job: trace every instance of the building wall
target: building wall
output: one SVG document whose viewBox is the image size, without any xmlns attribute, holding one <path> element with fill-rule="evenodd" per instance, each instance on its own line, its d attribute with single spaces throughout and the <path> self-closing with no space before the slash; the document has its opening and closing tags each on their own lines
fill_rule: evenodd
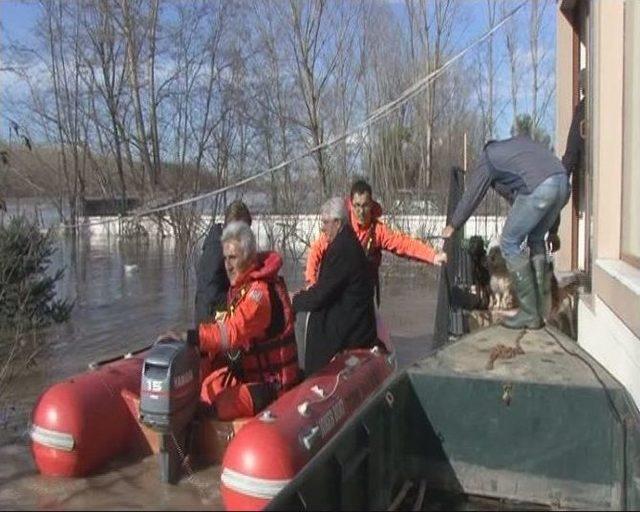
<svg viewBox="0 0 640 512">
<path fill-rule="evenodd" d="M 593 33 L 591 50 L 592 54 L 591 84 L 592 104 L 591 133 L 593 162 L 594 191 L 593 195 L 594 207 L 593 230 L 595 259 L 602 258 L 618 258 L 620 253 L 620 229 L 622 165 L 622 123 L 623 67 L 624 2 L 620 0 L 608 0 L 604 2 L 596 1 L 591 3 L 591 10 Z"/>
<path fill-rule="evenodd" d="M 565 151 L 567 136 L 570 128 L 573 111 L 573 46 L 574 30 L 570 20 L 558 9 L 556 28 L 556 121 L 555 125 L 556 141 L 556 155 L 563 155 Z M 562 249 L 555 257 L 555 268 L 560 271 L 571 271 L 571 217 L 570 213 L 572 201 L 570 199 L 561 216 L 561 223 L 558 233 L 562 242 Z"/>
<path fill-rule="evenodd" d="M 591 101 L 591 117 L 587 122 L 591 146 L 593 181 L 593 244 L 592 293 L 580 297 L 578 309 L 578 343 L 589 352 L 625 386 L 640 408 L 640 269 L 621 260 L 621 230 L 624 123 L 624 116 L 637 115 L 625 108 L 625 65 L 640 65 L 624 59 L 625 23 L 625 0 L 590 0 L 590 16 L 589 77 Z M 557 153 L 562 154 L 570 120 L 571 112 L 567 106 L 571 101 L 572 82 L 573 46 L 573 28 L 560 9 L 567 6 L 567 2 L 558 2 L 557 99 Z M 571 246 L 570 215 L 566 214 L 563 219 L 565 242 L 558 261 L 565 270 L 571 267 Z"/>
</svg>

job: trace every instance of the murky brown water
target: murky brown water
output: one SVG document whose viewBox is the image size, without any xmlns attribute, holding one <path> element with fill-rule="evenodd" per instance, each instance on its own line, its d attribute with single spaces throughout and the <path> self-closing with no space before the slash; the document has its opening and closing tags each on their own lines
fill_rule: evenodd
<svg viewBox="0 0 640 512">
<path fill-rule="evenodd" d="M 49 347 L 29 374 L 13 382 L 6 401 L 0 407 L 0 509 L 220 509 L 221 504 L 218 492 L 219 467 L 198 471 L 175 486 L 159 483 L 157 467 L 153 456 L 141 461 L 119 461 L 99 475 L 81 479 L 54 479 L 40 476 L 35 469 L 28 446 L 28 424 L 30 411 L 39 393 L 56 381 L 86 369 L 89 362 L 128 351 L 152 342 L 158 334 L 170 328 L 186 328 L 191 325 L 193 314 L 193 276 L 185 289 L 171 243 L 152 241 L 148 244 L 123 243 L 112 237 L 85 238 L 74 244 L 69 240 L 62 241 L 54 263 L 67 268 L 64 282 L 60 286 L 61 295 L 75 299 L 76 303 L 71 319 L 67 324 L 50 329 L 45 334 Z M 384 267 L 382 287 L 382 313 L 395 341 L 400 364 L 404 366 L 428 353 L 432 336 L 436 291 L 433 273 L 414 263 L 401 262 L 391 267 Z M 302 281 L 302 269 L 289 261 L 284 271 L 290 291 L 298 289 Z"/>
</svg>

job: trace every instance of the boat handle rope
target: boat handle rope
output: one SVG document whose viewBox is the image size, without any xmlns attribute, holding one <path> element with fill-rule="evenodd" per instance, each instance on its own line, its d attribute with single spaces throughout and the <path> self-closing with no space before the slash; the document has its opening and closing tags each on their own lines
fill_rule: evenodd
<svg viewBox="0 0 640 512">
<path fill-rule="evenodd" d="M 342 375 L 343 375 L 347 372 L 348 368 L 344 368 L 335 376 L 335 383 L 331 392 L 327 395 L 315 400 L 305 400 L 298 405 L 297 408 L 298 411 L 301 416 L 306 416 L 309 414 L 309 410 L 310 406 L 316 404 L 324 402 L 328 400 L 334 396 L 339 386 Z M 317 385 L 313 386 L 317 388 Z M 314 390 L 311 387 L 310 390 Z"/>
</svg>

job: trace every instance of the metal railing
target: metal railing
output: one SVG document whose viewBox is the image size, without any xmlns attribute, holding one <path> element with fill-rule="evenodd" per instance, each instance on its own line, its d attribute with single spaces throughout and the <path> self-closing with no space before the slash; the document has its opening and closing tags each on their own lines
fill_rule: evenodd
<svg viewBox="0 0 640 512">
<path fill-rule="evenodd" d="M 438 348 L 469 331 L 468 315 L 464 311 L 471 309 L 469 305 L 474 296 L 471 291 L 474 283 L 473 267 L 471 257 L 464 242 L 464 229 L 459 229 L 451 238 L 445 241 L 443 248 L 448 257 L 448 263 L 441 268 L 439 284 L 434 334 L 435 346 Z M 454 211 L 463 194 L 465 173 L 462 169 L 455 167 L 451 170 L 448 195 L 446 223 L 449 224 Z M 484 233 L 476 218 L 473 235 L 482 237 L 485 243 L 496 234 L 499 228 L 497 212 L 494 214 L 492 223 L 485 223 Z"/>
</svg>

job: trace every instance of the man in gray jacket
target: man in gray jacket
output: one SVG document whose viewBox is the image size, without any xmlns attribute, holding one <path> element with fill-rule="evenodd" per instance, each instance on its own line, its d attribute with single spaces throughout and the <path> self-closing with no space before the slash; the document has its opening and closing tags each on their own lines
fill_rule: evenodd
<svg viewBox="0 0 640 512">
<path fill-rule="evenodd" d="M 561 162 L 544 146 L 535 142 L 525 134 L 506 140 L 488 142 L 474 170 L 467 181 L 464 193 L 451 218 L 449 225 L 444 228 L 442 235 L 447 238 L 463 225 L 484 197 L 490 186 L 509 201 L 512 207 L 503 228 L 500 246 L 515 286 L 521 308 L 516 315 L 503 321 L 504 326 L 515 329 L 526 328 L 536 329 L 542 327 L 544 317 L 548 313 L 550 294 L 550 278 L 544 238 L 568 199 L 569 189 L 567 173 Z M 526 238 L 529 251 L 528 256 L 520 247 Z"/>
</svg>

